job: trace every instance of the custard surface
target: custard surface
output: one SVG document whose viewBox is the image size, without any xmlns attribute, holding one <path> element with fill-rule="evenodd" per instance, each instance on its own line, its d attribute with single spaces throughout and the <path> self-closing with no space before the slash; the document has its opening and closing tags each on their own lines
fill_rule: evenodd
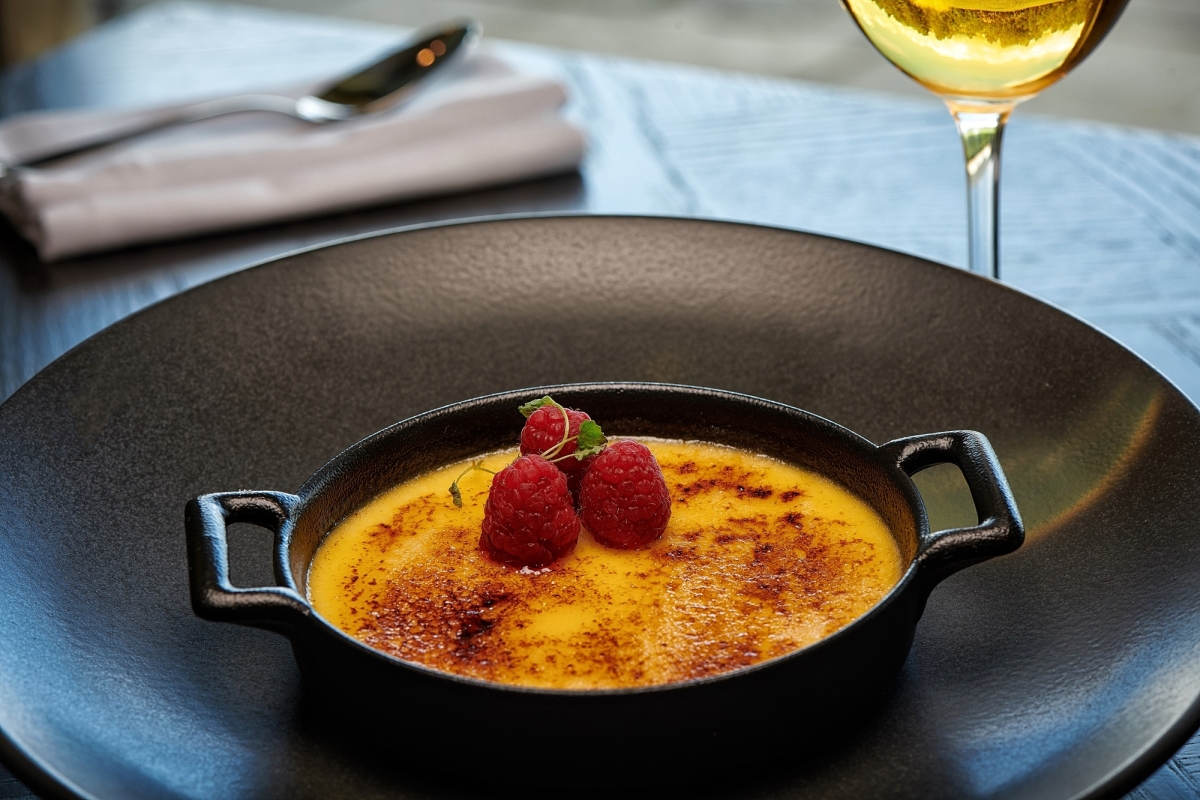
<svg viewBox="0 0 1200 800">
<path fill-rule="evenodd" d="M 562 689 L 616 688 L 662 684 L 717 674 L 775 657 L 817 641 L 861 616 L 897 583 L 903 572 L 900 553 L 884 522 L 869 505 L 827 478 L 767 457 L 712 444 L 641 439 L 657 457 L 672 496 L 672 516 L 665 534 L 645 551 L 622 551 L 599 545 L 584 528 L 575 551 L 541 571 L 519 570 L 489 561 L 477 548 L 490 475 L 474 471 L 459 482 L 464 506 L 456 509 L 446 489 L 469 462 L 451 465 L 394 488 L 340 523 L 319 547 L 308 578 L 309 600 L 326 620 L 365 643 L 397 657 L 451 673 L 503 683 Z M 483 465 L 498 471 L 516 456 L 516 450 L 487 456 Z"/>
</svg>

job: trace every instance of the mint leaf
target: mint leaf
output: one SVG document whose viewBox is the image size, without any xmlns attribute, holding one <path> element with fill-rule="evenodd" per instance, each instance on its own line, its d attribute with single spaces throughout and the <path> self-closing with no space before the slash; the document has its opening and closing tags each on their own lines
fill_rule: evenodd
<svg viewBox="0 0 1200 800">
<path fill-rule="evenodd" d="M 464 477 L 472 471 L 479 471 L 494 475 L 497 473 L 482 466 L 483 462 L 481 459 L 480 461 L 474 462 L 458 476 L 449 488 L 449 492 L 456 507 L 462 508 L 463 504 L 461 492 L 458 483 Z"/>
<path fill-rule="evenodd" d="M 555 406 L 559 405 L 548 395 L 538 399 L 527 403 L 519 407 L 520 412 L 526 419 L 537 409 L 547 405 Z"/>
<path fill-rule="evenodd" d="M 585 457 L 599 453 L 608 442 L 599 424 L 591 420 L 586 420 L 580 426 L 579 433 L 576 439 L 576 450 L 573 455 L 577 460 L 581 460 Z"/>
<path fill-rule="evenodd" d="M 602 431 L 601 426 L 593 420 L 586 420 L 581 423 L 577 439 L 578 446 L 582 448 L 591 448 L 606 443 L 606 438 Z"/>
</svg>

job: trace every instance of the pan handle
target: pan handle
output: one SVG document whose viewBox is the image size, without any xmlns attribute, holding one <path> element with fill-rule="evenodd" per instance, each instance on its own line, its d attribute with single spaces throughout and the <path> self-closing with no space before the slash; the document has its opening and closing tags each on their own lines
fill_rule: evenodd
<svg viewBox="0 0 1200 800">
<path fill-rule="evenodd" d="M 237 588 L 230 583 L 228 569 L 227 525 L 244 522 L 271 529 L 277 536 L 290 521 L 299 502 L 296 496 L 284 493 L 263 491 L 241 491 L 202 495 L 188 502 L 185 509 L 185 521 L 191 601 L 196 614 L 204 619 L 231 622 L 263 628 L 286 634 L 293 631 L 311 615 L 311 606 L 298 594 L 288 587 Z"/>
<path fill-rule="evenodd" d="M 949 529 L 926 534 L 920 543 L 916 557 L 921 573 L 931 588 L 950 575 L 966 567 L 1015 550 L 1024 542 L 1024 529 L 1011 492 L 998 460 L 988 440 L 979 432 L 963 430 L 921 435 L 897 439 L 879 447 L 908 477 L 939 463 L 949 463 L 958 467 L 964 476 L 977 512 L 979 523 L 971 527 Z"/>
</svg>

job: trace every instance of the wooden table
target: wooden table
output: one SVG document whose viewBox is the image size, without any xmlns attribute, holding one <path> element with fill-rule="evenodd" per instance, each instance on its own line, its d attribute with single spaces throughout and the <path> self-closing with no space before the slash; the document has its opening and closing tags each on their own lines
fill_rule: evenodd
<svg viewBox="0 0 1200 800">
<path fill-rule="evenodd" d="M 951 121 L 936 99 L 919 102 L 757 77 L 505 44 L 496 46 L 522 68 L 560 77 L 574 97 L 568 113 L 588 129 L 592 146 L 580 173 L 465 195 L 405 204 L 45 265 L 8 228 L 0 232 L 0 399 L 5 398 L 57 356 L 105 326 L 159 299 L 289 250 L 355 233 L 427 221 L 541 210 L 702 216 L 792 227 L 865 241 L 954 264 L 965 263 L 965 196 L 961 153 Z M 1136 350 L 1194 399 L 1200 399 L 1200 140 L 1143 131 L 1041 119 L 1017 113 L 1006 139 L 1001 267 L 1006 281 L 1080 316 Z M 201 4 L 157 5 L 97 30 L 43 60 L 0 77 L 0 112 L 40 107 L 132 105 L 287 84 L 337 73 L 404 36 L 394 28 Z M 1130 795 L 1141 800 L 1196 797 L 1200 792 L 1200 737 L 1195 737 L 1165 766 Z M 33 797 L 0 766 L 0 798 Z"/>
</svg>

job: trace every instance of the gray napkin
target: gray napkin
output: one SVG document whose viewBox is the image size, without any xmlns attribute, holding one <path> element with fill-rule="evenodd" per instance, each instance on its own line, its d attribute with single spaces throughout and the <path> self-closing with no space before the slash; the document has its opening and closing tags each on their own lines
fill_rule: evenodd
<svg viewBox="0 0 1200 800">
<path fill-rule="evenodd" d="M 479 187 L 561 172 L 577 167 L 585 147 L 582 133 L 556 113 L 567 99 L 563 86 L 551 80 L 519 74 L 492 54 L 476 53 L 456 68 L 455 74 L 435 83 L 401 108 L 378 116 L 317 126 L 275 114 L 253 113 L 195 123 L 40 168 L 15 169 L 0 184 L 0 209 L 47 261 L 134 244 Z M 53 111 L 28 113 L 0 123 L 0 160 L 8 160 L 169 112 L 168 108 L 127 111 Z M 278 93 L 300 96 L 311 86 Z"/>
</svg>

